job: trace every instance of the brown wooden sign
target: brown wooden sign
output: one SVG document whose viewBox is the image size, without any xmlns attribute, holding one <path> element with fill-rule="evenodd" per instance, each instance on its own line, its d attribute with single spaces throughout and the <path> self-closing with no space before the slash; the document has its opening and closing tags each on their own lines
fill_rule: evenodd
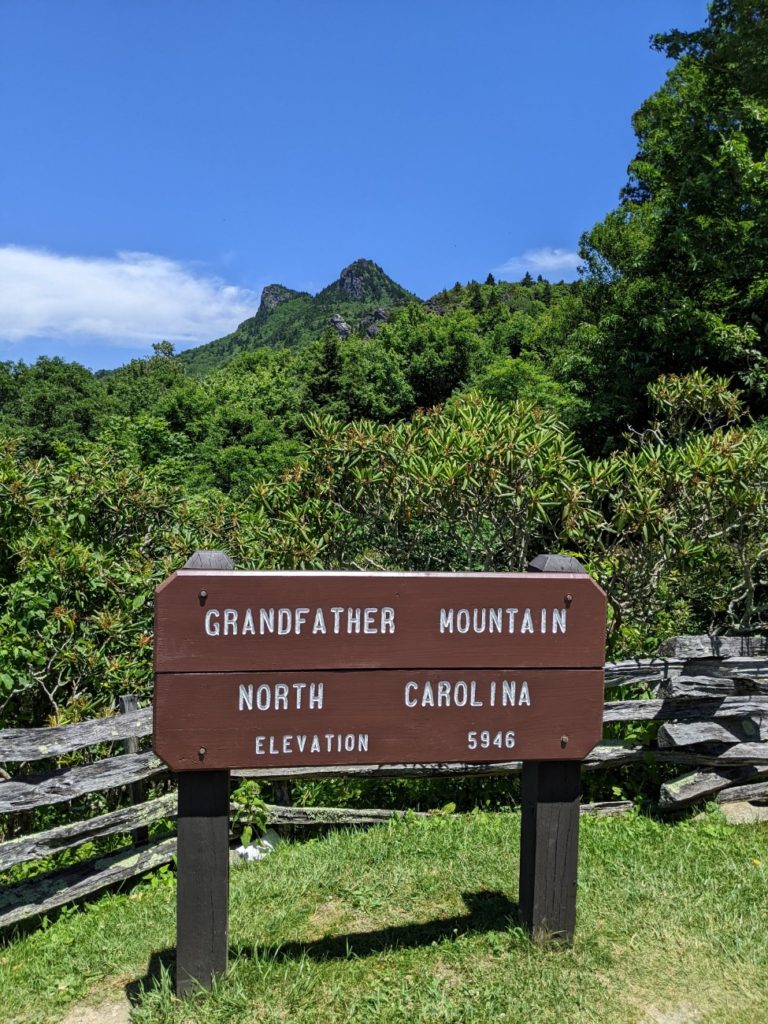
<svg viewBox="0 0 768 1024">
<path fill-rule="evenodd" d="M 604 660 L 605 628 L 605 596 L 595 582 L 585 574 L 389 574 L 289 572 L 277 573 L 182 571 L 168 578 L 156 592 L 155 672 L 220 672 L 293 669 L 484 667 L 601 667 Z"/>
<path fill-rule="evenodd" d="M 310 766 L 582 759 L 601 738 L 606 599 L 598 586 L 585 574 L 452 574 L 268 573 L 184 571 L 171 576 L 156 592 L 155 750 L 171 768 L 182 771 Z"/>
<path fill-rule="evenodd" d="M 532 670 L 520 671 L 380 671 L 358 672 L 190 674 L 158 676 L 155 699 L 155 752 L 175 770 L 374 764 L 582 759 L 602 737 L 603 675 L 600 670 Z"/>
<path fill-rule="evenodd" d="M 520 881 L 520 919 L 532 935 L 555 935 L 570 941 L 575 922 L 581 760 L 601 737 L 606 601 L 601 589 L 567 556 L 539 555 L 530 568 L 557 567 L 558 572 L 529 574 L 259 573 L 220 571 L 232 563 L 224 552 L 199 551 L 156 592 L 154 749 L 179 776 L 176 991 L 179 996 L 210 985 L 227 966 L 230 768 L 288 768 L 320 766 L 391 765 L 523 761 Z"/>
</svg>

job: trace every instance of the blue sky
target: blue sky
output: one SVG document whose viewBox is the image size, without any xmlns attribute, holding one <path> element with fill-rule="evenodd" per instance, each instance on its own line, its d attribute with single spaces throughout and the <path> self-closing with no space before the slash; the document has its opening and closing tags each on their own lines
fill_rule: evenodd
<svg viewBox="0 0 768 1024">
<path fill-rule="evenodd" d="M 556 279 L 574 277 L 578 236 L 614 206 L 634 149 L 630 115 L 663 80 L 668 63 L 647 46 L 653 32 L 701 26 L 707 17 L 705 0 L 473 0 L 133 0 L 129 4 L 95 0 L 2 0 L 0 21 L 0 360 L 57 354 L 95 368 L 119 365 L 165 337 L 183 348 L 225 334 L 257 309 L 261 287 L 273 281 L 314 292 L 337 277 L 341 268 L 360 256 L 373 259 L 400 283 L 425 298 L 457 280 L 484 279 L 488 272 L 517 280 L 526 269 Z"/>
</svg>

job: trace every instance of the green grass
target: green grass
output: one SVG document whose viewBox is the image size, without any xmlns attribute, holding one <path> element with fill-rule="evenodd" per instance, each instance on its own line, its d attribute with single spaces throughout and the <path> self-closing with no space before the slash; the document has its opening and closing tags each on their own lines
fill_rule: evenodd
<svg viewBox="0 0 768 1024">
<path fill-rule="evenodd" d="M 231 887 L 231 969 L 212 994 L 200 994 L 181 1004 L 173 998 L 169 975 L 174 937 L 174 884 L 171 872 L 128 893 L 106 897 L 0 949 L 0 1020 L 6 1023 L 59 1021 L 72 1004 L 131 992 L 134 1024 L 317 1022 L 406 1022 L 412 1024 L 519 1022 L 571 1024 L 635 1022 L 745 1024 L 768 1022 L 768 826 L 727 826 L 716 811 L 701 819 L 667 825 L 642 817 L 582 820 L 577 938 L 572 949 L 532 945 L 516 925 L 519 815 L 482 814 L 407 822 L 358 833 L 335 833 L 314 842 L 282 845 L 266 862 L 234 868 Z"/>
</svg>

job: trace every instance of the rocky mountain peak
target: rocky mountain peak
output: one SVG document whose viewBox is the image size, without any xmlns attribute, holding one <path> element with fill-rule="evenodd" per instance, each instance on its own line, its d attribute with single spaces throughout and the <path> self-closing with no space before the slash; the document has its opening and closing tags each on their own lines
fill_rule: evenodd
<svg viewBox="0 0 768 1024">
<path fill-rule="evenodd" d="M 270 284 L 263 289 L 260 302 L 259 311 L 270 312 L 280 304 L 304 294 L 300 292 L 279 284 Z"/>
<path fill-rule="evenodd" d="M 340 274 L 339 281 L 341 291 L 350 299 L 354 301 L 362 301 L 367 298 L 368 284 L 379 275 L 384 276 L 383 271 L 372 261 L 365 259 L 359 259 L 343 269 Z"/>
<path fill-rule="evenodd" d="M 343 269 L 337 280 L 319 293 L 318 298 L 324 302 L 364 303 L 389 306 L 395 303 L 405 303 L 415 298 L 394 281 L 375 263 L 368 259 L 358 259 Z"/>
</svg>

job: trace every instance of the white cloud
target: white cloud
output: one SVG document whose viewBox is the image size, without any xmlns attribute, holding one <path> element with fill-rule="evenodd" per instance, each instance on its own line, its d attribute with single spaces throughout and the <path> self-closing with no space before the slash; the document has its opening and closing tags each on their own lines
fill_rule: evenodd
<svg viewBox="0 0 768 1024">
<path fill-rule="evenodd" d="M 111 259 L 63 255 L 48 251 L 9 245 L 0 247 L 0 341 L 20 343 L 29 338 L 97 339 L 103 344 L 126 347 L 167 339 L 184 346 L 206 342 L 230 332 L 238 323 L 257 312 L 258 294 L 195 271 L 176 261 L 148 253 L 121 252 Z"/>
<path fill-rule="evenodd" d="M 510 258 L 504 264 L 493 271 L 499 277 L 517 279 L 529 271 L 533 276 L 540 274 L 545 277 L 571 278 L 575 276 L 576 269 L 582 261 L 577 252 L 560 248 L 545 247 L 528 250 L 521 255 Z"/>
</svg>

